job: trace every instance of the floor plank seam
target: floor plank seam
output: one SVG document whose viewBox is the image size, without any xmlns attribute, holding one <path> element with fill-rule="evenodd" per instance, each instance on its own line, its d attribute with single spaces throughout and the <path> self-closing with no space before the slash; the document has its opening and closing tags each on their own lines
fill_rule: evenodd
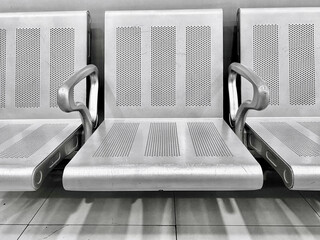
<svg viewBox="0 0 320 240">
<path fill-rule="evenodd" d="M 176 240 L 178 240 L 177 225 L 176 210 L 176 199 L 175 192 L 173 192 L 173 196 L 174 210 L 174 220 L 175 234 Z"/>
<path fill-rule="evenodd" d="M 152 225 L 144 224 L 146 225 L 132 224 L 66 224 L 60 223 L 62 224 L 57 223 L 53 224 L 37 224 L 39 223 L 34 224 L 30 223 L 29 226 L 99 226 L 104 227 L 102 226 L 109 227 L 131 227 L 129 226 L 136 227 L 172 227 L 176 226 L 174 225 L 169 225 L 171 224 L 163 225 Z M 14 224 L 6 224 L 9 225 L 16 225 Z M 19 224 L 22 225 L 26 225 L 24 224 Z"/>
<path fill-rule="evenodd" d="M 35 213 L 33 217 L 30 220 L 26 226 L 17 239 L 18 240 L 19 240 L 29 226 L 32 221 L 37 214 L 45 203 L 50 197 L 56 188 L 54 187 L 50 193 L 49 193 L 47 197 L 43 202 Z"/>
<path fill-rule="evenodd" d="M 307 203 L 309 205 L 319 218 L 320 218 L 320 215 L 319 214 L 309 202 L 301 192 L 302 191 L 298 191 L 300 195 Z"/>
<path fill-rule="evenodd" d="M 177 227 L 225 227 L 223 226 L 228 227 L 297 227 L 320 228 L 320 225 L 281 225 L 277 224 L 279 225 L 177 225 Z"/>
</svg>

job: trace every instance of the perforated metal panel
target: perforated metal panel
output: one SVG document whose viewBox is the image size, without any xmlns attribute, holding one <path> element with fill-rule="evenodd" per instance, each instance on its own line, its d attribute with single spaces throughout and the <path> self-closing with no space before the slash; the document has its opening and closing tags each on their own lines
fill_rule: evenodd
<svg viewBox="0 0 320 240">
<path fill-rule="evenodd" d="M 253 69 L 262 79 L 266 81 L 269 87 L 270 91 L 270 105 L 279 105 L 279 63 L 278 40 L 278 24 L 267 24 L 265 25 L 253 25 Z"/>
<path fill-rule="evenodd" d="M 0 153 L 0 158 L 28 158 L 48 142 L 68 125 L 69 124 L 44 124 L 19 141 Z"/>
<path fill-rule="evenodd" d="M 141 27 L 118 27 L 117 30 L 117 55 L 116 59 L 117 63 L 117 97 L 117 106 L 141 106 Z"/>
<path fill-rule="evenodd" d="M 241 63 L 252 69 L 264 80 L 268 83 L 271 93 L 270 104 L 267 109 L 260 111 L 250 111 L 248 116 L 255 117 L 316 117 L 320 117 L 320 81 L 317 80 L 320 75 L 320 8 L 263 8 L 259 9 L 240 9 L 239 13 L 240 25 L 240 47 Z M 252 99 L 252 85 L 243 79 L 242 84 L 242 100 Z"/>
<path fill-rule="evenodd" d="M 151 27 L 151 106 L 174 106 L 176 103 L 176 27 L 172 26 L 164 27 L 161 26 L 157 27 Z"/>
<path fill-rule="evenodd" d="M 224 157 L 233 156 L 230 150 L 221 136 L 217 130 L 214 124 L 209 122 L 202 123 L 192 122 L 188 122 L 188 126 L 194 149 L 197 157 L 210 157 L 208 156 Z"/>
<path fill-rule="evenodd" d="M 15 75 L 16 73 L 15 90 L 15 106 L 18 108 L 36 108 L 40 106 L 40 28 L 17 28 L 16 31 L 16 68 Z"/>
<path fill-rule="evenodd" d="M 58 107 L 57 102 L 57 92 L 59 87 L 74 73 L 75 55 L 74 51 L 75 43 L 75 28 L 51 28 L 50 31 L 50 107 Z"/>
<path fill-rule="evenodd" d="M 5 95 L 6 77 L 6 30 L 4 29 L 0 29 L 0 108 L 4 108 L 5 106 Z"/>
<path fill-rule="evenodd" d="M 314 24 L 289 24 L 289 74 L 290 96 L 290 104 L 295 105 L 311 105 L 315 104 L 315 65 L 314 42 Z"/>
<path fill-rule="evenodd" d="M 283 143 L 300 157 L 311 157 L 320 156 L 320 145 L 315 142 L 307 137 L 303 134 L 298 131 L 287 123 L 283 122 L 261 122 L 261 126 L 262 124 L 266 129 Z"/>
<path fill-rule="evenodd" d="M 75 118 L 79 117 L 78 113 L 65 113 L 57 107 L 57 88 L 75 71 L 87 65 L 88 51 L 88 12 L 84 11 L 77 11 L 71 12 L 66 11 L 62 12 L 56 12 L 0 13 L 0 119 L 52 119 Z M 74 95 L 76 101 L 86 102 L 86 81 L 83 81 L 75 87 Z"/>
<path fill-rule="evenodd" d="M 139 123 L 114 123 L 99 147 L 93 155 L 93 157 L 128 157 L 130 153 L 132 145 L 134 141 L 139 125 Z"/>
<path fill-rule="evenodd" d="M 211 31 L 210 26 L 187 26 L 186 29 L 186 106 L 211 106 Z"/>
<path fill-rule="evenodd" d="M 163 122 L 164 123 L 150 123 L 149 133 L 148 136 L 147 143 L 145 151 L 145 156 L 154 157 L 173 157 L 180 156 L 179 142 L 177 132 L 177 127 L 176 123 L 170 123 L 172 122 L 167 123 Z"/>
<path fill-rule="evenodd" d="M 222 88 L 223 82 L 222 53 L 223 49 L 222 42 L 222 10 L 209 10 L 172 10 L 150 11 L 112 11 L 106 12 L 105 25 L 105 114 L 106 118 L 185 117 L 222 117 Z"/>
</svg>

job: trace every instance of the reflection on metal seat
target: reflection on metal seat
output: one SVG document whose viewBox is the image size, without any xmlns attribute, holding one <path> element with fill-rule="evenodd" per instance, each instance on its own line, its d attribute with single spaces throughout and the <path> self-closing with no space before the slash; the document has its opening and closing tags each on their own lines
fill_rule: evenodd
<svg viewBox="0 0 320 240">
<path fill-rule="evenodd" d="M 296 190 L 320 190 L 320 101 L 320 83 L 317 79 L 320 73 L 319 63 L 320 49 L 319 29 L 320 8 L 281 8 L 277 9 L 240 9 L 239 13 L 240 29 L 241 63 L 253 69 L 256 74 L 266 81 L 270 89 L 270 104 L 266 110 L 259 113 L 251 113 L 247 119 L 248 140 L 248 146 L 253 149 L 269 162 L 280 175 L 288 188 Z M 251 95 L 250 87 L 242 83 L 242 98 L 246 99 Z"/>
<path fill-rule="evenodd" d="M 69 115 L 61 111 L 57 104 L 57 92 L 60 85 L 76 71 L 87 64 L 88 11 L 80 12 L 47 12 L 25 13 L 0 13 L 0 32 L 0 191 L 32 191 L 39 188 L 45 177 L 64 157 L 80 147 L 81 141 L 81 120 L 74 114 Z M 86 88 L 85 83 L 80 83 L 75 90 L 75 98 L 79 100 L 85 98 Z"/>
<path fill-rule="evenodd" d="M 172 10 L 168 11 L 121 11 L 105 12 L 105 120 L 74 157 L 64 170 L 63 179 L 64 188 L 68 190 L 103 191 L 202 190 L 250 190 L 262 188 L 263 176 L 260 166 L 222 118 L 222 70 L 222 10 Z M 60 108 L 65 109 L 68 104 L 62 95 Z M 68 92 L 68 87 L 61 87 L 61 92 Z"/>
</svg>

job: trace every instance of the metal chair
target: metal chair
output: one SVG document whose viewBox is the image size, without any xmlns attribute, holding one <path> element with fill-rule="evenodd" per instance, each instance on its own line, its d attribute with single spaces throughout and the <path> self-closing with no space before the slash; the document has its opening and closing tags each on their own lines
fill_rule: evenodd
<svg viewBox="0 0 320 240">
<path fill-rule="evenodd" d="M 262 188 L 263 176 L 260 166 L 222 118 L 223 55 L 222 40 L 222 10 L 165 10 L 163 11 L 111 11 L 105 13 L 105 118 L 103 122 L 66 167 L 63 174 L 63 185 L 66 190 L 87 191 L 131 191 L 184 190 L 252 190 Z M 60 94 L 59 99 L 60 107 L 69 111 L 73 110 L 66 95 Z M 263 99 L 256 108 L 260 109 L 267 105 L 268 92 L 266 86 L 265 91 L 257 92 Z M 65 93 L 70 92 L 70 87 L 77 78 L 75 74 L 60 90 Z M 254 74 L 246 75 L 253 82 L 264 83 Z M 81 78 L 85 76 L 84 72 L 89 70 L 88 66 L 82 70 Z"/>
<path fill-rule="evenodd" d="M 19 13 L 0 13 L 0 24 L 0 191 L 32 191 L 38 189 L 46 176 L 64 157 L 80 147 L 81 141 L 81 120 L 74 114 L 69 115 L 61 111 L 57 104 L 57 90 L 73 73 L 86 65 L 88 56 L 88 48 L 89 14 L 85 11 L 80 12 L 41 12 Z M 77 100 L 85 99 L 86 93 L 86 85 L 84 81 L 76 87 L 74 96 Z"/>
<path fill-rule="evenodd" d="M 270 89 L 270 106 L 265 110 L 258 113 L 251 112 L 246 120 L 247 138 L 247 144 L 265 159 L 279 174 L 288 188 L 295 190 L 320 190 L 320 83 L 318 79 L 320 72 L 319 64 L 320 58 L 320 41 L 319 37 L 320 31 L 320 8 L 272 8 L 270 9 L 240 9 L 239 14 L 241 63 L 253 69 L 256 74 L 266 81 Z M 242 88 L 242 98 L 246 99 L 251 96 L 251 88 L 243 81 Z M 233 104 L 232 119 L 235 120 L 236 104 Z"/>
</svg>

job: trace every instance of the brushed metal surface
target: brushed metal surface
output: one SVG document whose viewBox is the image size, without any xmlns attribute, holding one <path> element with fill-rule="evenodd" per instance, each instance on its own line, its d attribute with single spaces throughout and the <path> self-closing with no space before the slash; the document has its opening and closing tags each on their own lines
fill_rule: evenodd
<svg viewBox="0 0 320 240">
<path fill-rule="evenodd" d="M 247 116 L 258 117 L 313 117 L 320 116 L 320 111 L 318 111 L 320 104 L 320 82 L 316 80 L 320 73 L 320 8 L 260 8 L 250 9 L 242 8 L 239 10 L 240 32 L 240 47 L 241 63 L 252 69 L 264 80 L 269 84 L 271 98 L 270 103 L 267 109 L 261 112 L 250 112 Z M 252 93 L 252 87 L 244 81 L 242 81 L 242 100 L 251 99 Z"/>
<path fill-rule="evenodd" d="M 56 98 L 58 87 L 75 71 L 83 67 L 87 64 L 87 45 L 89 17 L 88 12 L 84 11 L 72 12 L 64 11 L 66 12 L 40 12 L 18 13 L 0 13 L 0 39 L 1 49 L 0 70 L 1 74 L 0 79 L 0 119 L 28 119 L 77 118 L 78 114 L 67 114 L 63 112 L 57 107 Z M 85 101 L 86 91 L 86 86 L 84 81 L 75 88 L 75 98 L 80 101 Z"/>
<path fill-rule="evenodd" d="M 0 120 L 0 134 L 6 134 L 6 140 L 2 140 L 0 144 L 0 191 L 32 191 L 37 189 L 41 184 L 48 172 L 61 160 L 67 155 L 79 147 L 80 143 L 77 134 L 81 125 L 81 120 L 64 119 L 40 120 L 26 119 L 28 120 Z M 50 127 L 50 131 L 46 128 Z M 21 131 L 16 131 L 17 128 Z"/>
<path fill-rule="evenodd" d="M 281 118 L 265 118 L 254 118 L 252 117 L 247 119 L 247 125 L 250 132 L 249 137 L 249 146 L 256 150 L 260 154 L 273 166 L 283 179 L 285 184 L 291 189 L 298 190 L 320 190 L 320 156 L 319 152 L 320 146 L 320 137 L 319 133 L 320 125 L 320 118 L 315 117 L 313 118 L 289 118 L 285 117 Z"/>
<path fill-rule="evenodd" d="M 223 72 L 222 59 L 223 55 L 222 26 L 222 11 L 218 8 L 208 10 L 171 10 L 149 11 L 109 11 L 105 13 L 105 117 L 110 118 L 125 117 L 129 118 L 160 117 L 222 117 L 222 98 Z"/>
<path fill-rule="evenodd" d="M 234 133 L 222 119 L 168 118 L 155 119 L 141 118 L 106 119 L 98 128 L 65 168 L 63 178 L 64 189 L 70 190 L 93 191 L 130 191 L 179 190 L 251 190 L 261 188 L 263 181 L 262 171 L 260 166 Z M 121 132 L 126 127 L 119 128 L 119 124 L 129 128 L 135 124 L 139 124 L 128 154 L 105 157 L 96 157 L 97 149 L 106 144 L 106 136 L 110 136 L 108 146 L 117 148 L 110 135 L 119 132 L 118 136 L 124 136 Z M 209 126 L 216 131 L 206 131 L 205 136 L 201 136 L 205 131 L 198 128 L 192 129 L 194 137 L 213 139 L 219 135 L 218 145 L 222 143 L 227 146 L 231 154 L 207 154 L 197 155 L 197 150 L 193 143 L 188 126 Z M 172 147 L 179 147 L 179 154 L 145 154 L 150 141 L 154 141 L 155 147 L 162 146 L 163 153 L 176 151 Z M 154 134 L 150 138 L 150 130 L 160 126 L 167 126 L 161 132 L 161 137 Z M 123 147 L 123 142 L 117 141 L 118 147 Z M 122 141 L 128 140 L 121 137 Z M 213 147 L 209 145 L 209 149 Z"/>
</svg>

